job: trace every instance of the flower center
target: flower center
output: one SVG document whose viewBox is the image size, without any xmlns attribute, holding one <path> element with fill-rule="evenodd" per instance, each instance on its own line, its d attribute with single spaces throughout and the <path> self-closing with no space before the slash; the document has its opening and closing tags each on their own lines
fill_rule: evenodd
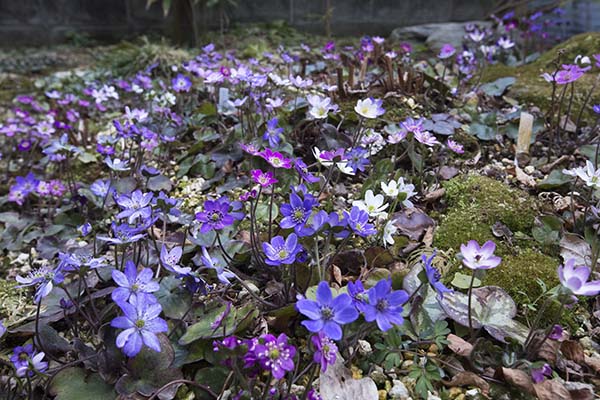
<svg viewBox="0 0 600 400">
<path fill-rule="evenodd" d="M 304 209 L 300 208 L 296 208 L 295 210 L 294 208 L 292 219 L 293 217 L 294 222 L 298 223 L 303 221 L 304 217 Z"/>
<path fill-rule="evenodd" d="M 271 157 L 273 158 L 270 158 L 270 162 L 273 166 L 277 167 L 281 165 L 281 163 L 282 163 L 280 159 L 275 157 Z"/>
<path fill-rule="evenodd" d="M 332 309 L 330 307 L 326 306 L 325 306 L 321 308 L 321 315 L 324 320 L 327 320 L 332 319 L 334 314 Z"/>
<path fill-rule="evenodd" d="M 137 328 L 143 328 L 145 325 L 145 321 L 141 319 L 137 319 L 139 320 L 136 320 L 135 325 Z"/>
<path fill-rule="evenodd" d="M 139 289 L 139 285 L 136 283 L 135 283 L 131 286 L 131 290 L 134 292 L 137 292 Z"/>
<path fill-rule="evenodd" d="M 280 355 L 280 352 L 278 348 L 272 348 L 269 353 L 269 357 L 272 359 L 278 359 Z"/>
<path fill-rule="evenodd" d="M 283 249 L 280 249 L 278 252 L 278 257 L 281 259 L 283 259 L 287 258 L 288 254 L 287 250 Z"/>
<path fill-rule="evenodd" d="M 219 211 L 211 211 L 210 220 L 214 223 L 219 222 L 222 218 L 223 216 L 221 212 Z"/>
<path fill-rule="evenodd" d="M 382 299 L 377 302 L 376 309 L 379 311 L 383 311 L 387 309 L 389 304 L 388 305 L 388 301 L 384 299 Z"/>
</svg>

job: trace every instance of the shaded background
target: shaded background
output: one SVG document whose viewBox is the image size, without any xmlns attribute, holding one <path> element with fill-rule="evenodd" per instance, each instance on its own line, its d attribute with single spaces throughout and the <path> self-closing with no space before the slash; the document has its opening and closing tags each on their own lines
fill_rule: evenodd
<svg viewBox="0 0 600 400">
<path fill-rule="evenodd" d="M 206 7 L 202 0 L 191 10 L 187 1 L 172 0 L 173 5 L 168 17 L 164 18 L 160 0 L 147 9 L 147 0 L 0 0 L 0 47 L 10 47 L 20 45 L 40 45 L 61 43 L 78 34 L 97 40 L 112 42 L 142 34 L 164 35 L 179 43 L 192 43 L 195 34 L 230 24 L 283 21 L 301 30 L 324 34 L 324 15 L 328 2 L 332 10 L 329 26 L 333 34 L 367 34 L 387 36 L 394 28 L 434 22 L 479 20 L 487 17 L 503 1 L 485 0 L 244 0 L 237 0 L 237 6 L 220 9 Z M 566 36 L 581 32 L 600 30 L 600 0 L 575 0 L 564 4 L 566 24 L 560 28 Z M 529 3 L 537 5 L 547 3 L 543 1 L 521 2 L 521 5 Z"/>
</svg>

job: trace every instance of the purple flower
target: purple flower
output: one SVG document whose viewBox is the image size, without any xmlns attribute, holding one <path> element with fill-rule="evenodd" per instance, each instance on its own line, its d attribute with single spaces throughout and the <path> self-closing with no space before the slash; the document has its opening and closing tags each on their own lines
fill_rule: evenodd
<svg viewBox="0 0 600 400">
<path fill-rule="evenodd" d="M 554 325 L 553 325 L 552 329 L 548 337 L 549 339 L 554 340 L 558 340 L 562 338 L 563 333 L 563 329 L 561 325 L 556 324 Z"/>
<path fill-rule="evenodd" d="M 408 132 L 414 133 L 421 132 L 423 129 L 423 125 L 425 121 L 423 118 L 416 120 L 410 117 L 400 123 L 400 127 Z"/>
<path fill-rule="evenodd" d="M 386 331 L 392 328 L 392 324 L 399 325 L 403 323 L 402 311 L 403 311 L 402 305 L 408 300 L 409 296 L 404 290 L 392 291 L 391 283 L 391 279 L 382 279 L 373 287 L 368 290 L 367 293 L 369 300 L 364 309 L 363 314 L 367 322 L 377 321 L 376 322 L 380 330 Z"/>
<path fill-rule="evenodd" d="M 191 267 L 182 267 L 178 264 L 182 256 L 182 249 L 179 245 L 174 247 L 169 251 L 163 243 L 160 254 L 160 259 L 163 266 L 169 271 L 175 273 L 179 275 L 188 275 L 191 271 Z"/>
<path fill-rule="evenodd" d="M 316 363 L 321 365 L 321 371 L 324 372 L 326 371 L 328 365 L 332 365 L 336 362 L 338 348 L 334 341 L 329 338 L 320 331 L 318 334 L 311 337 L 312 342 L 315 347 L 315 352 L 313 356 L 313 361 Z"/>
<path fill-rule="evenodd" d="M 261 169 L 256 169 L 251 171 L 252 180 L 258 184 L 263 187 L 268 187 L 273 184 L 278 182 L 278 180 L 274 178 L 274 175 L 272 171 L 263 172 Z"/>
<path fill-rule="evenodd" d="M 577 65 L 562 65 L 562 70 L 558 71 L 556 75 L 555 80 L 557 84 L 562 85 L 574 82 L 580 78 L 590 67 L 582 68 Z"/>
<path fill-rule="evenodd" d="M 361 210 L 358 206 L 353 206 L 350 212 L 344 211 L 345 218 L 347 219 L 348 226 L 357 234 L 362 237 L 366 237 L 377 233 L 377 230 L 375 229 L 373 224 L 368 223 L 369 217 L 368 212 Z"/>
<path fill-rule="evenodd" d="M 113 237 L 103 236 L 97 236 L 97 239 L 116 245 L 118 245 L 136 242 L 143 238 L 146 235 L 140 233 L 140 229 L 135 227 L 130 226 L 127 224 L 123 224 L 117 225 L 114 221 L 111 225 L 111 229 L 113 232 Z"/>
<path fill-rule="evenodd" d="M 124 273 L 116 269 L 112 271 L 112 278 L 119 287 L 113 290 L 111 297 L 117 303 L 125 302 L 134 297 L 146 297 L 145 295 L 159 290 L 159 283 L 152 281 L 153 273 L 150 268 L 143 268 L 138 275 L 137 269 L 133 261 L 128 260 L 125 266 Z M 140 294 L 144 294 L 144 296 L 137 296 Z"/>
<path fill-rule="evenodd" d="M 280 223 L 280 228 L 287 229 L 293 228 L 297 234 L 301 234 L 306 223 L 312 211 L 312 208 L 314 204 L 312 197 L 307 197 L 303 200 L 297 193 L 293 192 L 290 195 L 290 204 L 282 204 L 280 208 L 281 213 L 284 217 Z"/>
<path fill-rule="evenodd" d="M 456 49 L 450 44 L 444 44 L 441 48 L 439 55 L 438 53 L 438 58 L 442 59 L 446 59 L 451 57 L 456 53 Z"/>
<path fill-rule="evenodd" d="M 546 378 L 547 377 L 551 377 L 552 375 L 552 371 L 551 367 L 547 364 L 544 364 L 541 368 L 535 369 L 531 369 L 531 376 L 534 383 L 539 383 L 543 382 Z"/>
<path fill-rule="evenodd" d="M 267 127 L 266 131 L 263 136 L 263 140 L 268 140 L 270 147 L 275 147 L 279 144 L 281 140 L 280 136 L 283 131 L 283 128 L 278 127 L 278 118 L 273 118 L 267 122 Z"/>
<path fill-rule="evenodd" d="M 275 152 L 268 148 L 265 149 L 265 150 L 258 154 L 260 156 L 268 162 L 272 166 L 275 168 L 283 168 L 287 169 L 291 168 L 291 159 L 286 158 L 280 152 Z"/>
<path fill-rule="evenodd" d="M 115 189 L 111 187 L 111 183 L 110 180 L 103 180 L 99 179 L 94 182 L 90 185 L 90 191 L 97 196 L 101 198 L 103 198 L 110 194 L 115 192 Z"/>
<path fill-rule="evenodd" d="M 575 295 L 594 296 L 600 293 L 600 280 L 588 281 L 591 271 L 589 267 L 585 266 L 575 266 L 575 259 L 570 259 L 563 265 L 559 266 L 557 271 L 561 284 Z"/>
<path fill-rule="evenodd" d="M 435 289 L 440 299 L 444 299 L 443 298 L 444 293 L 450 293 L 454 290 L 448 288 L 440 281 L 441 277 L 440 272 L 436 268 L 432 266 L 432 262 L 436 254 L 435 250 L 429 259 L 424 253 L 421 258 L 423 263 L 427 278 L 432 287 Z"/>
<path fill-rule="evenodd" d="M 153 198 L 153 193 L 150 192 L 146 193 L 142 193 L 139 189 L 128 195 L 124 194 L 116 197 L 115 201 L 123 211 L 117 214 L 117 218 L 127 218 L 129 225 L 133 223 L 139 218 L 145 220 L 151 217 L 152 211 L 150 204 Z"/>
<path fill-rule="evenodd" d="M 322 332 L 328 337 L 334 340 L 340 340 L 342 337 L 342 332 L 341 325 L 347 324 L 356 320 L 359 316 L 358 312 L 352 303 L 352 300 L 348 294 L 343 293 L 333 298 L 331 290 L 327 282 L 323 281 L 319 283 L 316 292 L 316 301 L 307 299 L 301 299 L 297 301 L 296 307 L 299 312 L 310 319 L 301 322 L 312 333 Z"/>
<path fill-rule="evenodd" d="M 10 359 L 16 369 L 16 374 L 18 377 L 33 376 L 35 372 L 43 372 L 48 368 L 48 363 L 43 360 L 45 353 L 43 352 L 36 353 L 31 344 L 29 344 L 22 347 L 20 346 L 14 347 L 13 354 Z"/>
<path fill-rule="evenodd" d="M 501 263 L 501 258 L 493 254 L 497 245 L 492 241 L 487 241 L 484 245 L 480 247 L 476 240 L 471 240 L 466 245 L 462 244 L 460 248 L 462 257 L 463 257 L 462 263 L 467 267 L 474 270 L 481 269 L 489 269 L 497 267 Z"/>
<path fill-rule="evenodd" d="M 261 343 L 256 346 L 254 350 L 259 362 L 263 369 L 270 371 L 275 379 L 282 379 L 285 375 L 287 371 L 292 371 L 294 368 L 294 364 L 293 359 L 296 353 L 296 348 L 288 343 L 288 339 L 286 335 L 282 333 L 276 338 L 274 335 L 268 334 L 261 336 Z"/>
<path fill-rule="evenodd" d="M 459 154 L 463 154 L 464 152 L 464 147 L 460 144 L 451 139 L 448 139 L 447 142 L 447 147 L 452 151 L 455 153 Z"/>
<path fill-rule="evenodd" d="M 349 282 L 347 287 L 348 292 L 352 299 L 353 304 L 360 312 L 364 312 L 364 307 L 368 302 L 368 296 L 363 284 L 359 279 L 355 282 Z"/>
<path fill-rule="evenodd" d="M 419 142 L 427 146 L 431 147 L 440 143 L 438 142 L 434 135 L 427 131 L 418 131 L 414 133 L 414 138 Z"/>
<path fill-rule="evenodd" d="M 351 168 L 353 173 L 356 174 L 357 171 L 365 171 L 365 167 L 371 163 L 368 159 L 369 154 L 366 148 L 359 147 L 355 147 L 349 151 L 346 155 L 347 161 L 346 163 L 347 167 Z"/>
<path fill-rule="evenodd" d="M 85 224 L 80 225 L 77 229 L 78 232 L 84 237 L 88 235 L 92 230 L 92 225 L 88 222 L 83 223 Z"/>
<path fill-rule="evenodd" d="M 159 318 L 162 309 L 159 303 L 150 303 L 146 296 L 137 296 L 131 298 L 129 303 L 125 302 L 119 304 L 124 314 L 125 315 L 117 317 L 111 321 L 111 326 L 115 328 L 124 329 L 116 338 L 116 344 L 118 348 L 122 348 L 125 354 L 129 357 L 135 357 L 140 351 L 143 344 L 155 351 L 160 352 L 161 348 L 159 340 L 155 333 L 168 332 L 168 325 L 163 319 Z"/>
<path fill-rule="evenodd" d="M 266 242 L 262 243 L 263 250 L 268 258 L 264 261 L 269 265 L 278 266 L 282 264 L 292 264 L 295 262 L 296 256 L 302 249 L 302 247 L 298 242 L 296 233 L 292 233 L 284 240 L 282 236 L 277 236 L 273 237 L 270 243 Z"/>
<path fill-rule="evenodd" d="M 16 281 L 21 284 L 17 287 L 37 286 L 36 293 L 34 299 L 36 303 L 40 302 L 42 298 L 47 296 L 53 289 L 54 285 L 62 283 L 64 281 L 64 277 L 59 268 L 55 269 L 54 270 L 47 266 L 43 266 L 30 272 L 26 277 L 16 276 Z"/>
<path fill-rule="evenodd" d="M 236 275 L 225 268 L 222 261 L 212 258 L 205 247 L 202 247 L 202 256 L 200 257 L 205 267 L 212 269 L 216 271 L 218 280 L 222 283 L 226 285 L 230 285 L 231 283 L 229 279 L 232 279 L 236 277 Z"/>
<path fill-rule="evenodd" d="M 192 85 L 191 79 L 182 74 L 178 74 L 175 78 L 172 79 L 172 87 L 174 91 L 179 92 L 189 92 Z"/>
<path fill-rule="evenodd" d="M 0 338 L 2 338 L 3 335 L 4 337 L 5 332 L 6 334 L 7 329 L 4 324 L 2 320 L 0 320 Z"/>
<path fill-rule="evenodd" d="M 308 168 L 306 164 L 302 159 L 298 158 L 296 158 L 294 162 L 294 166 L 296 170 L 299 174 L 301 178 L 310 183 L 314 183 L 319 181 L 320 179 L 308 171 Z"/>
<path fill-rule="evenodd" d="M 593 110 L 596 114 L 600 114 L 600 104 L 597 104 L 593 106 Z"/>
<path fill-rule="evenodd" d="M 201 233 L 206 233 L 212 230 L 220 230 L 233 224 L 236 219 L 239 220 L 243 218 L 243 214 L 239 213 L 231 213 L 229 210 L 233 208 L 233 204 L 225 197 L 221 197 L 220 199 L 214 201 L 210 200 L 205 201 L 204 206 L 204 211 L 200 212 L 196 214 L 196 219 L 202 223 L 200 230 Z"/>
</svg>

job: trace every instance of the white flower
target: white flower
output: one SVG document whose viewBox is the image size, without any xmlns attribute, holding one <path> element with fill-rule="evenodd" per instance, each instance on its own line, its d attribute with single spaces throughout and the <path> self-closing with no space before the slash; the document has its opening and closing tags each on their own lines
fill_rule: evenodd
<svg viewBox="0 0 600 400">
<path fill-rule="evenodd" d="M 356 200 L 351 204 L 367 212 L 372 217 L 376 217 L 383 213 L 389 206 L 386 202 L 384 205 L 384 196 L 380 194 L 374 195 L 373 190 L 367 190 L 365 194 L 365 200 Z"/>
<path fill-rule="evenodd" d="M 586 167 L 579 167 L 568 170 L 563 170 L 562 172 L 567 175 L 574 176 L 579 178 L 585 182 L 587 186 L 592 187 L 599 189 L 600 187 L 600 169 L 596 170 L 592 162 L 586 159 Z"/>
<path fill-rule="evenodd" d="M 356 113 L 365 118 L 372 119 L 376 118 L 384 114 L 386 112 L 382 107 L 382 100 L 378 99 L 368 98 L 363 100 L 358 100 L 356 105 L 354 109 Z"/>
<path fill-rule="evenodd" d="M 329 111 L 334 107 L 331 103 L 331 99 L 327 97 L 322 97 L 318 95 L 307 95 L 307 100 L 310 106 L 308 113 L 312 119 L 322 119 L 327 118 Z"/>
<path fill-rule="evenodd" d="M 395 180 L 391 180 L 387 185 L 385 182 L 381 182 L 381 188 L 384 193 L 388 196 L 392 198 L 396 198 L 399 195 L 398 184 Z"/>
<path fill-rule="evenodd" d="M 348 166 L 346 162 L 339 162 L 335 164 L 341 172 L 348 175 L 355 175 L 355 173 L 353 169 L 349 166 Z"/>
<path fill-rule="evenodd" d="M 392 245 L 395 243 L 393 236 L 394 235 L 396 234 L 398 230 L 391 220 L 389 220 L 386 224 L 383 229 L 383 243 L 384 247 L 387 247 L 387 244 Z"/>
<path fill-rule="evenodd" d="M 515 43 L 508 38 L 502 37 L 498 40 L 497 44 L 499 46 L 506 50 L 511 48 L 515 46 Z"/>
<path fill-rule="evenodd" d="M 406 196 L 402 203 L 405 207 L 409 208 L 413 208 L 414 207 L 413 203 L 409 200 L 412 197 L 417 193 L 414 191 L 415 187 L 413 184 L 406 184 L 404 183 L 404 179 L 402 177 L 398 179 L 398 190 L 399 194 L 403 192 Z"/>
<path fill-rule="evenodd" d="M 313 154 L 316 160 L 322 165 L 328 167 L 332 165 L 333 163 L 332 161 L 322 158 L 321 155 L 322 151 L 317 147 L 314 147 L 313 150 Z"/>
</svg>

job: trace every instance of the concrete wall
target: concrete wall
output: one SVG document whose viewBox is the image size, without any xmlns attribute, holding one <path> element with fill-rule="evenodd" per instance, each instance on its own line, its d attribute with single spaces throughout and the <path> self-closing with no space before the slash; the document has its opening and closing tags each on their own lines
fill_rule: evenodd
<svg viewBox="0 0 600 400">
<path fill-rule="evenodd" d="M 174 37 L 179 40 L 191 37 L 190 12 L 182 0 L 173 0 L 175 7 L 168 19 L 163 18 L 160 4 L 156 3 L 147 11 L 146 0 L 0 0 L 0 48 L 21 45 L 36 45 L 62 42 L 74 33 L 86 34 L 95 39 L 113 41 L 141 34 L 161 34 Z M 464 21 L 484 18 L 492 7 L 494 0 L 330 0 L 333 11 L 331 25 L 334 34 L 373 34 L 386 35 L 396 27 L 446 21 Z M 325 8 L 325 0 L 237 0 L 239 6 L 228 11 L 233 23 L 245 23 L 283 20 L 298 28 L 314 32 L 323 32 L 322 16 Z M 570 25 L 566 29 L 570 34 L 588 30 L 600 30 L 600 0 L 574 0 L 567 8 Z M 202 29 L 219 28 L 218 14 L 213 10 L 199 10 L 197 18 Z"/>
</svg>

